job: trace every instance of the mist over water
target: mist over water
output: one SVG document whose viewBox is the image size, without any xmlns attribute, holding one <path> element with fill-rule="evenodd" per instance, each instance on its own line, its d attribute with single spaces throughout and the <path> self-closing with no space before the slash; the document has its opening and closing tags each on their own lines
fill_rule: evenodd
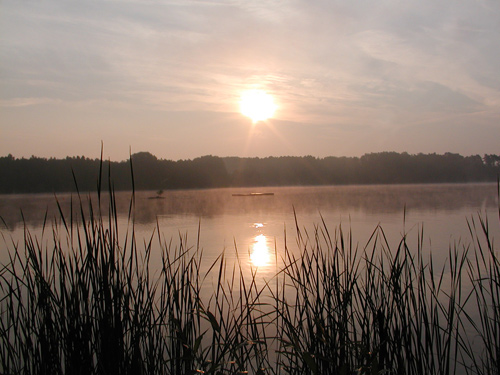
<svg viewBox="0 0 500 375">
<path fill-rule="evenodd" d="M 312 236 L 315 226 L 322 225 L 323 219 L 332 238 L 340 227 L 346 235 L 351 230 L 353 243 L 363 249 L 378 224 L 382 227 L 390 245 L 396 247 L 404 234 L 408 234 L 409 245 L 415 244 L 423 228 L 423 250 L 432 254 L 435 260 L 442 261 L 447 257 L 449 246 L 461 246 L 470 239 L 467 221 L 479 213 L 488 213 L 494 237 L 498 237 L 497 184 L 477 184 L 379 185 L 357 186 L 236 188 L 166 191 L 159 196 L 154 191 L 137 191 L 132 202 L 132 192 L 116 192 L 116 203 L 121 234 L 125 237 L 131 203 L 135 234 L 139 247 L 147 243 L 155 231 L 159 230 L 160 240 L 153 238 L 152 264 L 161 259 L 159 241 L 177 246 L 181 238 L 189 247 L 202 249 L 206 264 L 211 264 L 223 251 L 226 259 L 254 268 L 263 276 L 271 277 L 279 266 L 280 254 L 286 244 L 289 249 L 296 252 L 296 228 Z M 73 215 L 74 220 L 80 220 L 78 196 L 74 194 L 35 194 L 31 195 L 0 195 L 0 215 L 3 219 L 1 230 L 5 237 L 22 243 L 24 228 L 23 219 L 33 235 L 40 235 L 45 218 L 48 224 L 60 221 L 56 198 L 67 220 Z M 89 199 L 97 211 L 97 194 L 82 195 L 83 205 L 88 216 Z M 108 195 L 103 193 L 101 204 L 102 215 L 107 215 Z M 252 192 L 271 192 L 275 195 L 251 196 L 233 196 Z M 7 260 L 3 250 L 1 261 Z"/>
</svg>

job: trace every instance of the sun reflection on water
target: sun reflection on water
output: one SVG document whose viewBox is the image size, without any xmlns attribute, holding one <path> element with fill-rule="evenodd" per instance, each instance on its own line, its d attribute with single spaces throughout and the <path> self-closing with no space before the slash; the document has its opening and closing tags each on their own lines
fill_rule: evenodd
<svg viewBox="0 0 500 375">
<path fill-rule="evenodd" d="M 269 248 L 267 244 L 267 239 L 265 235 L 259 233 L 254 239 L 250 256 L 251 263 L 257 267 L 261 267 L 269 265 L 270 261 L 270 252 Z"/>
</svg>

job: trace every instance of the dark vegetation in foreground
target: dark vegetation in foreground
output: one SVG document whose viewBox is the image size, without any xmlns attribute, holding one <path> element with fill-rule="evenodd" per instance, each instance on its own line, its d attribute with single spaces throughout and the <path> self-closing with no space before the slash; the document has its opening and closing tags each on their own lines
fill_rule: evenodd
<svg viewBox="0 0 500 375">
<path fill-rule="evenodd" d="M 495 181 L 500 172 L 500 155 L 470 156 L 466 157 L 456 154 L 423 154 L 411 155 L 407 153 L 388 152 L 368 154 L 361 157 L 336 157 L 316 158 L 311 156 L 301 157 L 284 157 L 250 158 L 204 156 L 196 159 L 175 161 L 158 159 L 147 151 L 131 155 L 135 165 L 136 183 L 135 188 L 141 190 L 153 190 L 253 186 L 331 185 L 344 184 L 434 183 Z M 101 164 L 100 160 L 81 157 L 68 157 L 64 159 L 48 159 L 33 157 L 29 159 L 17 159 L 10 155 L 0 158 L 0 193 L 23 193 L 75 191 L 72 172 L 78 177 L 79 191 L 94 191 Z M 129 165 L 127 161 L 121 162 L 105 162 L 105 168 L 110 170 L 115 190 L 131 190 L 131 178 Z"/>
<path fill-rule="evenodd" d="M 241 264 L 231 265 L 222 252 L 207 272 L 202 271 L 203 254 L 202 247 L 186 248 L 186 238 L 181 236 L 176 244 L 162 237 L 159 227 L 141 247 L 134 235 L 134 199 L 132 194 L 127 233 L 120 233 L 113 196 L 111 191 L 109 207 L 101 208 L 100 193 L 97 203 L 81 197 L 75 208 L 79 213 L 78 218 L 60 216 L 52 225 L 46 223 L 41 239 L 32 236 L 26 227 L 24 244 L 10 243 L 10 261 L 0 269 L 0 374 L 15 374 L 260 374 L 450 374 L 460 371 L 473 374 L 499 374 L 500 363 L 500 262 L 489 231 L 489 223 L 480 215 L 470 221 L 471 242 L 450 248 L 449 261 L 443 269 L 435 269 L 431 258 L 427 261 L 422 253 L 423 233 L 419 233 L 418 245 L 411 250 L 404 234 L 397 248 L 390 249 L 381 227 L 376 227 L 370 240 L 363 249 L 355 245 L 351 233 L 338 228 L 332 233 L 324 222 L 311 233 L 296 228 L 296 243 L 276 250 L 279 267 L 274 278 L 262 284 L 258 273 L 248 273 Z M 153 241 L 158 241 L 163 251 L 159 274 L 151 275 L 149 262 Z M 83 208 L 87 203 L 91 209 L 87 217 Z M 213 280 L 213 291 L 207 294 Z"/>
</svg>

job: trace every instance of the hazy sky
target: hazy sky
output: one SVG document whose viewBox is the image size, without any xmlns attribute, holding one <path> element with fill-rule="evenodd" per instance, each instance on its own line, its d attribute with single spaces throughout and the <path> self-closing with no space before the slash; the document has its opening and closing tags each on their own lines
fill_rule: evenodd
<svg viewBox="0 0 500 375">
<path fill-rule="evenodd" d="M 392 151 L 415 153 L 454 152 L 465 155 L 491 153 L 500 154 L 500 2 L 496 0 L 288 0 L 193 1 L 189 0 L 74 0 L 0 0 L 0 155 L 56 157 L 75 156 L 99 157 L 102 140 L 106 159 L 125 160 L 131 152 L 147 151 L 166 159 L 188 159 L 209 154 L 221 156 L 277 156 L 281 155 L 356 156 L 371 152 Z M 278 108 L 273 119 L 254 124 L 240 113 L 238 103 L 242 91 L 252 88 L 262 89 L 273 95 Z"/>
</svg>

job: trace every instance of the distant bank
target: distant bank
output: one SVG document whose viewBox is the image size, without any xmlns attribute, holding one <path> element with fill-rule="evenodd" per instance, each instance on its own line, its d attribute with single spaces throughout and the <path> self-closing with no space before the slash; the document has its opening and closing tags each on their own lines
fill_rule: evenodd
<svg viewBox="0 0 500 375">
<path fill-rule="evenodd" d="M 436 154 L 415 154 L 388 152 L 366 154 L 361 157 L 332 157 L 318 158 L 310 156 L 298 157 L 282 157 L 250 158 L 205 156 L 189 160 L 180 160 L 176 161 L 160 159 L 148 152 L 139 152 L 131 156 L 131 160 L 119 162 L 104 161 L 83 157 L 68 157 L 64 159 L 50 159 L 34 157 L 17 159 L 11 155 L 0 157 L 0 194 L 76 191 L 75 184 L 82 191 L 95 191 L 99 180 L 106 182 L 102 189 L 108 189 L 107 182 L 111 181 L 114 190 L 129 190 L 133 188 L 140 190 L 192 189 L 198 188 L 271 186 L 364 184 L 441 183 L 495 181 L 500 173 L 500 155 L 462 156 L 454 153 Z"/>
</svg>

